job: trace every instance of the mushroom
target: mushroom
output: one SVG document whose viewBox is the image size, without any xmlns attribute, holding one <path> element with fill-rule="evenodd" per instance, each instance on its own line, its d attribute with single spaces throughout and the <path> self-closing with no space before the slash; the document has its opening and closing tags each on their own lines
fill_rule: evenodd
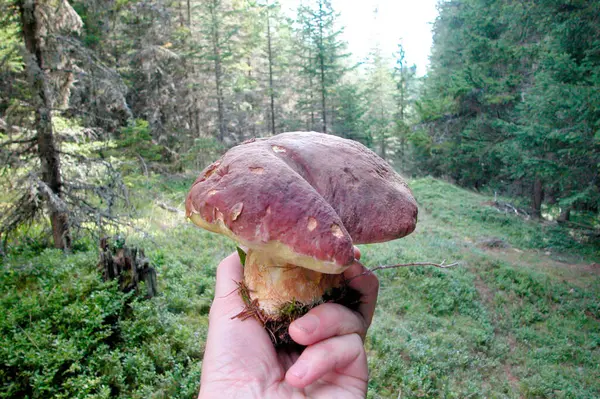
<svg viewBox="0 0 600 399">
<path fill-rule="evenodd" d="M 290 324 L 290 309 L 301 309 L 292 316 L 297 317 L 325 300 L 342 301 L 347 292 L 342 274 L 355 261 L 353 245 L 388 241 L 410 234 L 415 228 L 417 217 L 417 205 L 408 186 L 389 164 L 358 142 L 326 134 L 310 132 L 290 132 L 263 139 L 253 139 L 231 149 L 204 170 L 193 185 L 186 199 L 186 215 L 197 225 L 207 230 L 228 236 L 247 250 L 244 268 L 244 281 L 239 287 L 252 314 L 271 327 L 271 332 L 288 329 L 272 326 L 278 323 Z M 275 343 L 285 339 L 283 334 L 271 334 Z"/>
</svg>

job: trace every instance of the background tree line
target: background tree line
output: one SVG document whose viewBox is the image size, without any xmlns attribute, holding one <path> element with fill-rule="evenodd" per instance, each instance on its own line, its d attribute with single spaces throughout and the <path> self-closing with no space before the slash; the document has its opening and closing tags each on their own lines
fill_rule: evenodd
<svg viewBox="0 0 600 399">
<path fill-rule="evenodd" d="M 600 197 L 599 165 L 600 155 L 600 3 L 596 1 L 561 1 L 462 0 L 441 2 L 439 6 L 440 14 L 434 25 L 434 44 L 432 49 L 431 66 L 418 103 L 419 125 L 415 126 L 412 137 L 420 169 L 429 171 L 438 176 L 445 176 L 462 185 L 477 188 L 490 187 L 513 196 L 529 197 L 534 216 L 540 216 L 542 203 L 560 206 L 560 220 L 568 220 L 572 208 L 597 214 Z"/>
<path fill-rule="evenodd" d="M 446 177 L 458 184 L 528 199 L 535 217 L 541 215 L 542 204 L 558 205 L 561 220 L 568 220 L 572 209 L 597 213 L 600 199 L 598 173 L 599 156 L 600 62 L 599 4 L 592 1 L 513 2 L 506 0 L 467 0 L 442 2 L 433 28 L 434 36 L 430 68 L 426 76 L 418 79 L 400 43 L 396 54 L 384 54 L 375 35 L 370 55 L 360 64 L 352 64 L 335 10 L 329 0 L 303 1 L 291 16 L 278 1 L 220 0 L 44 0 L 28 1 L 2 0 L 0 4 L 0 131 L 5 172 L 15 193 L 13 212 L 5 212 L 2 231 L 6 232 L 35 217 L 42 202 L 48 203 L 57 246 L 69 246 L 68 226 L 90 218 L 100 222 L 112 221 L 111 210 L 123 193 L 112 195 L 119 179 L 108 158 L 120 151 L 140 160 L 144 168 L 160 162 L 169 169 L 200 168 L 227 148 L 252 137 L 297 130 L 313 130 L 359 140 L 409 175 L 429 174 Z M 83 142 L 106 144 L 86 154 L 65 152 L 65 142 Z M 67 221 L 66 214 L 75 212 L 91 193 L 95 197 L 79 215 Z M 93 184 L 81 179 L 96 170 Z"/>
<path fill-rule="evenodd" d="M 328 0 L 303 1 L 291 18 L 278 3 L 234 0 L 141 0 L 89 1 L 65 0 L 5 1 L 0 2 L 2 16 L 0 31 L 3 39 L 0 55 L 1 80 L 0 115 L 3 154 L 12 188 L 17 188 L 12 211 L 4 214 L 2 231 L 6 232 L 35 217 L 43 201 L 49 206 L 56 246 L 70 247 L 69 226 L 87 220 L 112 221 L 111 208 L 118 198 L 108 194 L 107 185 L 117 186 L 116 179 L 106 179 L 107 171 L 99 172 L 94 185 L 85 180 L 90 174 L 80 172 L 81 162 L 110 165 L 106 158 L 116 154 L 114 146 L 147 164 L 159 161 L 177 169 L 187 166 L 201 168 L 223 150 L 249 138 L 296 130 L 317 130 L 359 140 L 379 150 L 384 157 L 392 156 L 404 113 L 397 110 L 409 102 L 408 83 L 415 71 L 400 60 L 397 69 L 377 47 L 363 66 L 351 64 L 337 19 L 338 15 Z M 88 154 L 64 152 L 64 142 L 108 143 L 108 147 Z M 97 197 L 100 192 L 103 210 L 98 212 L 97 202 L 91 201 L 82 215 L 68 219 L 85 197 L 74 195 L 78 189 Z"/>
</svg>

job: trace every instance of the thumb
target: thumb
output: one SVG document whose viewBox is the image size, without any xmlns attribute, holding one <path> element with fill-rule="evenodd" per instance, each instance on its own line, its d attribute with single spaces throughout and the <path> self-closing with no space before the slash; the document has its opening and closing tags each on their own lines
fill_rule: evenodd
<svg viewBox="0 0 600 399">
<path fill-rule="evenodd" d="M 211 387 L 214 382 L 231 380 L 233 376 L 240 375 L 245 376 L 251 380 L 272 382 L 283 378 L 283 372 L 279 369 L 277 356 L 268 334 L 259 321 L 251 316 L 243 320 L 243 317 L 235 317 L 246 310 L 246 305 L 242 299 L 239 291 L 243 282 L 243 269 L 238 254 L 234 253 L 223 260 L 217 268 L 215 295 L 209 316 L 209 325 L 202 368 L 201 381 L 201 397 L 220 397 L 224 392 L 212 392 Z M 217 383 L 217 389 L 223 390 L 221 386 Z"/>
<path fill-rule="evenodd" d="M 251 337 L 260 337 L 265 336 L 270 345 L 270 340 L 261 323 L 249 313 L 242 313 L 247 311 L 247 306 L 242 299 L 240 290 L 245 288 L 243 285 L 243 268 L 237 253 L 233 253 L 222 261 L 217 268 L 215 295 L 209 314 L 209 336 L 224 338 L 226 335 L 229 339 L 246 341 Z"/>
<path fill-rule="evenodd" d="M 243 286 L 243 268 L 237 253 L 233 253 L 224 259 L 219 265 L 217 269 L 216 277 L 215 294 L 213 302 L 211 306 L 210 317 L 211 322 L 216 318 L 223 318 L 221 317 L 231 318 L 238 314 L 243 310 L 245 305 L 240 295 L 240 290 Z"/>
</svg>

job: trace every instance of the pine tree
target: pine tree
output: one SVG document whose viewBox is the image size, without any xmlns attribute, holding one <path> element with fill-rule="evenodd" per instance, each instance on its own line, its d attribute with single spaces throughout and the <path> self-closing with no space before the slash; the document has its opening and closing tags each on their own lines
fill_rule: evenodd
<svg viewBox="0 0 600 399">
<path fill-rule="evenodd" d="M 403 162 L 406 154 L 407 141 L 410 130 L 410 124 L 408 119 L 409 115 L 409 107 L 412 100 L 412 93 L 416 70 L 416 66 L 408 66 L 406 61 L 404 48 L 402 44 L 398 44 L 398 51 L 396 54 L 396 63 L 394 67 L 393 76 L 395 84 L 396 90 L 394 94 L 394 98 L 396 103 L 396 111 L 394 116 L 395 130 L 395 134 L 399 139 L 399 144 L 400 158 Z"/>
<path fill-rule="evenodd" d="M 338 14 L 333 10 L 330 0 L 315 0 L 315 2 L 300 7 L 298 11 L 299 37 L 300 54 L 302 58 L 300 71 L 308 82 L 307 88 L 308 96 L 307 102 L 310 108 L 311 116 L 311 127 L 315 127 L 315 118 L 313 105 L 318 101 L 318 105 L 320 116 L 320 130 L 326 134 L 328 130 L 328 116 L 331 106 L 328 101 L 336 85 L 338 85 L 347 69 L 343 62 L 349 56 L 345 52 L 346 45 L 340 38 L 342 30 L 337 27 Z"/>
<path fill-rule="evenodd" d="M 367 100 L 361 87 L 361 82 L 343 82 L 338 86 L 334 97 L 332 98 L 334 106 L 334 118 L 333 122 L 335 129 L 332 133 L 338 136 L 358 141 L 369 147 L 373 147 L 373 138 L 369 129 L 366 128 L 365 117 L 367 110 Z"/>
<path fill-rule="evenodd" d="M 21 30 L 26 50 L 25 59 L 25 64 L 31 87 L 32 98 L 35 109 L 35 120 L 37 152 L 40 162 L 41 173 L 40 190 L 46 200 L 49 210 L 54 242 L 55 247 L 67 250 L 71 248 L 71 236 L 68 212 L 64 206 L 63 197 L 63 180 L 59 153 L 52 125 L 52 110 L 54 106 L 54 101 L 57 96 L 53 96 L 46 71 L 56 67 L 50 60 L 49 51 L 61 52 L 60 43 L 56 42 L 55 34 L 79 30 L 82 25 L 81 19 L 67 1 L 63 1 L 58 9 L 48 2 L 42 0 L 34 1 L 17 1 L 21 22 Z M 63 88 L 58 98 L 63 106 L 68 100 L 70 78 L 60 84 Z"/>
<path fill-rule="evenodd" d="M 365 94 L 368 109 L 365 117 L 367 122 L 366 124 L 370 134 L 376 143 L 379 154 L 382 158 L 387 159 L 394 151 L 397 145 L 397 138 L 395 134 L 394 117 L 395 111 L 394 90 L 395 86 L 390 66 L 390 60 L 384 56 L 380 46 L 377 44 L 371 51 L 367 65 L 366 89 Z"/>
</svg>

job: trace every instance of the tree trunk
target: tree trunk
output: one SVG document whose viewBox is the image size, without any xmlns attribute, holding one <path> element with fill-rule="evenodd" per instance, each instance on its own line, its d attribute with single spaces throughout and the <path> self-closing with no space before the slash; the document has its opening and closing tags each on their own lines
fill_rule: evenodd
<svg viewBox="0 0 600 399">
<path fill-rule="evenodd" d="M 313 131 L 314 129 L 315 123 L 314 100 L 313 75 L 313 67 L 312 52 L 309 48 L 308 58 L 309 66 L 309 96 L 310 118 L 310 126 L 308 130 Z"/>
<path fill-rule="evenodd" d="M 216 7 L 217 7 L 217 2 L 213 2 L 210 9 L 211 13 L 211 22 L 213 51 L 215 75 L 215 79 L 217 99 L 218 122 L 219 128 L 219 140 L 223 142 L 226 134 L 226 130 L 224 112 L 222 84 L 222 62 L 221 57 L 219 24 Z"/>
<path fill-rule="evenodd" d="M 380 142 L 381 150 L 380 148 L 381 154 L 381 158 L 385 160 L 387 155 L 386 141 L 386 137 L 384 132 L 382 132 L 381 140 Z"/>
<path fill-rule="evenodd" d="M 319 4 L 319 67 L 320 73 L 321 93 L 322 119 L 322 132 L 327 133 L 326 103 L 326 90 L 325 73 L 323 34 L 324 35 L 323 29 L 322 12 L 322 4 L 320 1 Z"/>
<path fill-rule="evenodd" d="M 543 199 L 543 186 L 541 180 L 538 178 L 536 178 L 533 187 L 532 200 L 533 218 L 541 218 L 541 207 Z"/>
<path fill-rule="evenodd" d="M 191 4 L 191 0 L 187 0 L 187 24 L 188 28 L 191 28 L 192 24 L 192 19 Z"/>
<path fill-rule="evenodd" d="M 125 293 L 139 289 L 139 283 L 143 281 L 145 284 L 147 298 L 151 298 L 157 295 L 157 277 L 155 269 L 151 266 L 142 249 L 126 247 L 119 237 L 115 239 L 115 244 L 110 245 L 108 238 L 105 237 L 100 240 L 100 258 L 98 264 L 98 269 L 101 270 L 104 281 L 118 280 L 120 290 Z"/>
<path fill-rule="evenodd" d="M 62 198 L 62 181 L 59 154 L 55 142 L 52 125 L 51 102 L 48 85 L 44 69 L 44 63 L 42 49 L 42 43 L 39 36 L 40 27 L 36 18 L 35 11 L 38 2 L 23 0 L 18 2 L 21 19 L 23 36 L 28 57 L 26 61 L 28 76 L 31 82 L 34 105 L 36 109 L 35 119 L 37 134 L 37 150 L 41 165 L 42 180 L 49 190 L 45 195 L 48 204 L 55 247 L 67 250 L 71 249 L 71 238 L 67 210 L 58 204 Z"/>
<path fill-rule="evenodd" d="M 276 134 L 275 120 L 274 99 L 273 74 L 273 63 L 272 46 L 272 42 L 270 20 L 269 7 L 267 3 L 267 36 L 268 52 L 269 74 L 269 85 L 270 107 L 271 131 L 272 136 Z"/>
<path fill-rule="evenodd" d="M 321 80 L 321 91 L 322 113 L 322 129 L 323 133 L 327 133 L 327 128 L 326 105 L 326 90 L 325 79 L 324 62 L 322 54 L 320 58 Z"/>
<path fill-rule="evenodd" d="M 566 222 L 570 220 L 570 216 L 571 208 L 570 206 L 566 206 L 568 207 L 561 208 L 560 214 L 557 220 L 557 222 Z"/>
</svg>

